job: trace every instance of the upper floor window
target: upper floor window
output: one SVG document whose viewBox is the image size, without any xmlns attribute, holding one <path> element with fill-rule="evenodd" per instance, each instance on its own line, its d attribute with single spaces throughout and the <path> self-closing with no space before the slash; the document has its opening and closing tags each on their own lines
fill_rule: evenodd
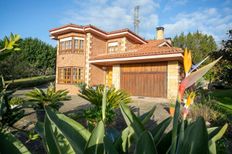
<svg viewBox="0 0 232 154">
<path fill-rule="evenodd" d="M 71 53 L 72 49 L 72 38 L 71 37 L 69 38 L 65 38 L 60 40 L 60 52 L 63 53 Z"/>
<path fill-rule="evenodd" d="M 82 38 L 75 37 L 74 40 L 74 48 L 75 52 L 79 53 L 83 53 L 84 49 L 84 39 Z"/>
<path fill-rule="evenodd" d="M 71 66 L 73 67 L 59 67 L 58 70 L 58 83 L 68 83 L 72 84 L 76 83 L 83 82 L 84 78 L 84 72 L 82 67 L 77 67 Z"/>
<path fill-rule="evenodd" d="M 111 42 L 109 43 L 108 44 L 108 51 L 109 53 L 113 53 L 118 51 L 118 42 Z"/>
<path fill-rule="evenodd" d="M 67 37 L 69 38 L 60 39 L 60 51 L 59 49 L 60 54 L 71 53 L 83 53 L 84 51 L 84 38 L 78 37 Z"/>
</svg>

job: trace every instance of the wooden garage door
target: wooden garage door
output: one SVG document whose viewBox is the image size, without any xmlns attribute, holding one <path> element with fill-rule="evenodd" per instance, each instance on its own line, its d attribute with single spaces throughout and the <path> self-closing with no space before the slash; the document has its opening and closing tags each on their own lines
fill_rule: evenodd
<svg viewBox="0 0 232 154">
<path fill-rule="evenodd" d="M 159 97 L 167 97 L 167 65 L 166 61 L 161 63 L 154 63 L 134 64 L 122 65 L 121 70 L 121 79 L 120 83 L 121 85 L 121 89 L 123 89 L 130 93 L 133 96 L 138 96 Z"/>
</svg>

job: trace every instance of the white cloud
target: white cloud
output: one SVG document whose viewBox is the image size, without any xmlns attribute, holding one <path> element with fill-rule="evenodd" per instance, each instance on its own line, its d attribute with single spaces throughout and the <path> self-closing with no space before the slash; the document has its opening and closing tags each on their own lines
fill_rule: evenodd
<svg viewBox="0 0 232 154">
<path fill-rule="evenodd" d="M 198 10 L 194 12 L 190 13 L 181 13 L 177 15 L 173 18 L 173 22 L 168 24 L 164 24 L 163 26 L 164 26 L 166 30 L 166 34 L 172 36 L 180 34 L 181 32 L 185 32 L 185 33 L 189 32 L 193 32 L 198 30 L 201 32 L 208 34 L 213 35 L 218 44 L 219 42 L 220 44 L 220 40 L 225 39 L 226 35 L 226 33 L 232 26 L 232 15 L 230 14 L 223 15 L 222 13 L 215 8 L 210 8 L 202 11 Z"/>
<path fill-rule="evenodd" d="M 186 3 L 190 0 L 170 0 L 168 1 L 167 1 L 166 5 L 164 7 L 163 11 L 166 12 L 164 11 L 169 11 L 170 10 L 176 6 L 184 6 L 186 4 L 188 4 Z"/>
<path fill-rule="evenodd" d="M 152 0 L 117 0 L 113 1 L 101 0 L 96 1 L 92 0 L 88 0 L 84 1 L 76 0 L 75 3 L 77 6 L 77 10 L 66 10 L 64 17 L 61 21 L 62 24 L 72 23 L 84 25 L 91 24 L 96 26 L 104 30 L 109 31 L 115 30 L 123 28 L 128 28 L 133 30 L 133 18 L 134 6 L 139 5 L 141 10 L 139 11 L 140 17 L 139 34 L 144 37 L 148 38 L 154 38 L 154 33 L 151 37 L 150 30 L 154 31 L 155 28 L 158 24 L 158 14 L 154 13 L 157 8 L 159 8 L 159 3 Z"/>
<path fill-rule="evenodd" d="M 146 0 L 116 0 L 112 1 L 108 0 L 75 0 L 74 9 L 67 10 L 64 14 L 64 18 L 61 20 L 61 24 L 73 23 L 83 25 L 91 24 L 96 26 L 106 31 L 110 31 L 124 28 L 128 28 L 133 30 L 133 12 L 136 5 L 140 5 L 140 17 L 139 34 L 147 39 L 153 39 L 155 34 L 155 27 L 160 25 L 159 18 L 161 19 L 163 15 L 162 10 L 159 5 L 160 1 Z M 232 10 L 228 5 L 220 9 L 213 8 L 200 8 L 192 12 L 184 12 L 171 16 L 163 21 L 167 22 L 163 25 L 165 28 L 165 36 L 172 37 L 181 33 L 182 32 L 188 33 L 189 32 L 193 32 L 197 30 L 201 32 L 213 35 L 218 43 L 226 37 L 226 33 L 228 29 L 232 27 Z M 189 0 L 170 0 L 170 2 L 175 3 L 175 5 L 185 5 Z M 161 10 L 160 11 L 158 16 L 157 10 Z"/>
</svg>

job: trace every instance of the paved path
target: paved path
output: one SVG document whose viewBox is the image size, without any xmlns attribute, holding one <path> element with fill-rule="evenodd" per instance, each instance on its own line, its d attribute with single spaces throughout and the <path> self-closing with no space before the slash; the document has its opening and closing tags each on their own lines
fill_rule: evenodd
<svg viewBox="0 0 232 154">
<path fill-rule="evenodd" d="M 136 97 L 132 97 L 133 102 L 128 105 L 133 109 L 133 110 L 135 113 L 136 114 L 142 115 L 143 113 L 149 111 L 155 104 L 156 108 L 153 118 L 153 121 L 159 122 L 168 117 L 169 113 L 165 110 L 165 106 L 167 106 L 167 101 L 166 99 L 156 98 L 146 98 Z M 79 110 L 84 108 L 89 107 L 90 103 L 87 101 L 76 95 L 75 96 L 71 96 L 71 100 L 69 101 L 64 102 L 64 105 L 61 107 L 60 112 L 66 113 L 70 113 L 75 112 Z M 35 114 L 30 114 L 32 115 L 27 116 L 22 119 L 17 123 L 16 122 L 16 126 L 22 128 L 22 127 L 25 129 L 32 129 L 36 121 L 36 117 Z M 17 97 L 18 96 L 23 97 L 23 93 L 24 94 L 32 89 L 26 89 L 24 90 L 20 90 L 16 92 Z M 33 110 L 32 109 L 28 109 L 27 112 L 33 112 Z M 120 117 L 121 121 L 122 120 L 121 118 L 123 117 Z"/>
</svg>

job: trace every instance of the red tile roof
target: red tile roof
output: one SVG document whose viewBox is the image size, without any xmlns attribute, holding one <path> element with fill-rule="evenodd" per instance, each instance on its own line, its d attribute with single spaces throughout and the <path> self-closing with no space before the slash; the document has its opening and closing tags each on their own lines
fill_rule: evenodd
<svg viewBox="0 0 232 154">
<path fill-rule="evenodd" d="M 90 59 L 92 60 L 107 59 L 120 58 L 137 57 L 144 56 L 159 55 L 168 54 L 183 53 L 183 50 L 180 48 L 173 47 L 169 46 L 158 46 L 161 44 L 167 41 L 164 40 L 148 40 L 148 44 L 136 45 L 130 49 L 129 48 L 126 52 L 118 53 L 111 53 L 99 55 L 92 58 Z"/>
<path fill-rule="evenodd" d="M 83 26 L 81 25 L 72 24 L 68 24 L 57 28 L 54 28 L 48 31 L 51 33 L 55 32 L 54 31 L 63 29 L 67 27 L 80 28 L 84 30 L 88 28 L 91 28 L 103 33 L 103 34 L 107 35 L 116 34 L 120 33 L 127 32 L 131 34 L 140 39 L 146 43 L 146 40 L 145 40 L 141 37 L 130 30 L 129 29 L 125 29 L 117 30 L 109 32 L 104 31 L 98 28 L 97 27 L 90 24 L 90 25 Z M 54 34 L 53 34 L 51 35 L 56 35 Z"/>
</svg>

